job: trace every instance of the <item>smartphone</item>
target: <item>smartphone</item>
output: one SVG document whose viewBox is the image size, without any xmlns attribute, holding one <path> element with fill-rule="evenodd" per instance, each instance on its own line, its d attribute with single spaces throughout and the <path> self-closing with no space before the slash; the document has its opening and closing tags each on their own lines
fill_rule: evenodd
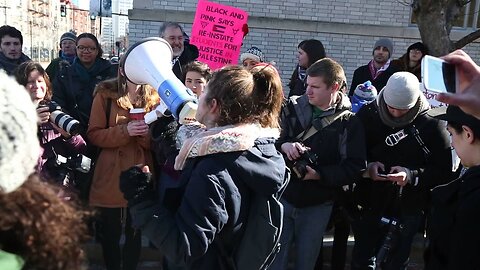
<svg viewBox="0 0 480 270">
<path fill-rule="evenodd" d="M 446 62 L 442 59 L 428 55 L 425 55 L 422 60 L 421 65 L 421 73 L 422 81 L 426 89 L 431 91 L 440 93 L 445 92 L 455 93 L 457 84 L 456 70 L 454 65 Z"/>
<path fill-rule="evenodd" d="M 377 176 L 380 177 L 384 178 L 388 178 L 388 175 L 386 174 L 378 173 Z"/>
</svg>

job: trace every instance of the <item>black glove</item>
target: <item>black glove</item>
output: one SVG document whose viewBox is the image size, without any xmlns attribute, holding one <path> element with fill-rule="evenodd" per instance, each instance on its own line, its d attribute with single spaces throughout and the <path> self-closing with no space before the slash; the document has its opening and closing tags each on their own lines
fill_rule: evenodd
<svg viewBox="0 0 480 270">
<path fill-rule="evenodd" d="M 162 117 L 153 123 L 150 127 L 152 139 L 152 149 L 156 156 L 156 159 L 159 164 L 164 164 L 168 158 L 172 158 L 174 159 L 178 153 L 176 146 L 176 139 L 175 139 L 179 125 L 173 117 Z"/>
<path fill-rule="evenodd" d="M 128 202 L 129 207 L 137 204 L 144 201 L 150 200 L 154 200 L 155 196 L 155 192 L 153 189 L 152 181 L 151 179 L 153 174 L 149 173 L 142 172 L 141 168 L 137 166 L 134 166 L 129 169 L 121 173 L 120 178 L 120 189 L 123 193 L 124 197 Z"/>
</svg>

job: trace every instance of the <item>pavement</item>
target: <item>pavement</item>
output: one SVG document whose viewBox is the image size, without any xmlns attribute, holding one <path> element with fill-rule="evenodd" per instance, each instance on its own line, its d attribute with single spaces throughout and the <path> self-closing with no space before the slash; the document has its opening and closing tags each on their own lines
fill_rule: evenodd
<svg viewBox="0 0 480 270">
<path fill-rule="evenodd" d="M 144 238 L 142 242 L 142 251 L 139 265 L 136 270 L 162 270 L 162 254 L 157 250 L 149 247 L 148 240 Z M 422 234 L 418 234 L 415 238 L 412 247 L 410 262 L 407 269 L 410 270 L 418 270 L 423 269 L 423 252 L 425 245 L 425 240 Z M 101 247 L 98 243 L 92 242 L 85 245 L 85 250 L 87 254 L 89 262 L 88 270 L 105 270 L 103 262 Z M 332 248 L 333 238 L 331 234 L 327 233 L 324 240 L 324 265 L 322 270 L 330 270 L 331 246 Z M 354 237 L 351 235 L 348 242 L 347 261 L 346 270 L 351 269 L 349 264 L 354 243 Z M 288 270 L 293 270 L 292 263 L 290 263 Z"/>
</svg>

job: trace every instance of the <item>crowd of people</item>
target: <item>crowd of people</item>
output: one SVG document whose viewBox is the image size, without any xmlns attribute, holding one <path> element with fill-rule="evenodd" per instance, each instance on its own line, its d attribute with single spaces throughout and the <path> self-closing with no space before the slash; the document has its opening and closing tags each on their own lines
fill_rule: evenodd
<svg viewBox="0 0 480 270">
<path fill-rule="evenodd" d="M 350 263 L 351 269 L 407 269 L 415 235 L 426 232 L 428 244 L 424 252 L 426 269 L 477 269 L 480 237 L 476 230 L 480 224 L 480 181 L 478 174 L 480 162 L 480 68 L 465 52 L 458 50 L 442 58 L 457 67 L 458 92 L 438 94 L 438 100 L 451 105 L 432 109 L 421 89 L 421 61 L 429 49 L 421 42 L 412 43 L 400 58 L 393 60 L 394 45 L 388 37 L 377 40 L 372 49 L 372 59 L 355 70 L 349 87 L 343 67 L 331 58 L 320 40 L 310 39 L 299 42 L 296 66 L 285 90 L 277 70 L 258 46 L 249 47 L 240 55 L 239 64 L 213 70 L 198 60 L 198 49 L 190 44 L 181 24 L 165 21 L 158 34 L 172 47 L 172 72 L 197 97 L 196 121 L 181 124 L 167 111 L 150 125 L 131 112 L 149 113 L 162 102 L 153 86 L 134 84 L 125 74 L 125 56 L 116 65 L 103 58 L 101 46 L 94 34 L 66 32 L 60 38 L 60 55 L 45 69 L 22 53 L 23 36 L 14 26 L 0 26 L 0 85 L 1 131 L 0 168 L 0 269 L 85 269 L 88 263 L 82 245 L 91 236 L 101 244 L 106 270 L 136 269 L 140 261 L 142 237 L 146 237 L 164 256 L 162 268 L 167 270 L 194 269 L 238 269 L 237 253 L 246 241 L 249 222 L 259 222 L 254 213 L 260 198 L 279 199 L 281 224 L 272 257 L 252 258 L 251 265 L 260 260 L 265 269 L 323 269 L 322 243 L 327 230 L 335 229 L 331 269 L 346 269 L 347 238 L 352 232 L 355 240 Z M 265 238 L 261 237 L 248 244 L 263 248 Z M 453 146 L 462 166 L 454 166 Z"/>
</svg>

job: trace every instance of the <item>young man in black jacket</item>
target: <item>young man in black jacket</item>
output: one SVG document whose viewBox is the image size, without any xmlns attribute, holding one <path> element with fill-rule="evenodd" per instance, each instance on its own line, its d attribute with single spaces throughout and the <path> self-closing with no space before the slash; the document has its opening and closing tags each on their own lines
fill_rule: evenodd
<svg viewBox="0 0 480 270">
<path fill-rule="evenodd" d="M 284 227 L 280 241 L 282 247 L 271 269 L 276 270 L 287 268 L 289 250 L 295 242 L 296 254 L 296 269 L 313 269 L 321 247 L 324 232 L 328 222 L 336 196 L 341 191 L 343 186 L 352 184 L 365 168 L 365 148 L 363 128 L 360 122 L 350 110 L 351 104 L 347 96 L 342 92 L 345 87 L 345 77 L 343 69 L 338 63 L 328 58 L 324 58 L 311 65 L 307 70 L 307 88 L 305 94 L 291 97 L 283 109 L 281 117 L 281 134 L 276 143 L 277 147 L 283 154 L 293 171 L 291 180 L 283 196 L 282 201 L 285 210 L 284 219 Z"/>
<path fill-rule="evenodd" d="M 386 84 L 391 75 L 397 71 L 399 71 L 397 67 L 391 65 L 391 58 L 393 54 L 393 44 L 390 39 L 384 38 L 385 39 L 380 39 L 375 43 L 374 48 L 372 53 L 373 59 L 366 65 L 361 66 L 354 71 L 354 73 L 350 89 L 348 96 L 350 97 L 353 96 L 355 88 L 360 84 L 370 81 L 376 89 L 381 90 Z"/>
<path fill-rule="evenodd" d="M 397 72 L 391 76 L 385 87 L 379 94 L 376 101 L 362 107 L 357 115 L 365 127 L 368 166 L 363 179 L 358 181 L 354 191 L 358 208 L 361 210 L 358 217 L 352 224 L 355 240 L 352 256 L 351 270 L 372 269 L 381 265 L 382 269 L 405 269 L 407 265 L 413 238 L 418 230 L 427 203 L 429 188 L 450 180 L 452 164 L 449 138 L 443 123 L 427 115 L 429 104 L 419 88 L 419 82 L 414 74 L 407 72 Z M 388 252 L 380 255 L 380 250 Z M 382 250 L 382 246 L 391 248 Z"/>
</svg>

